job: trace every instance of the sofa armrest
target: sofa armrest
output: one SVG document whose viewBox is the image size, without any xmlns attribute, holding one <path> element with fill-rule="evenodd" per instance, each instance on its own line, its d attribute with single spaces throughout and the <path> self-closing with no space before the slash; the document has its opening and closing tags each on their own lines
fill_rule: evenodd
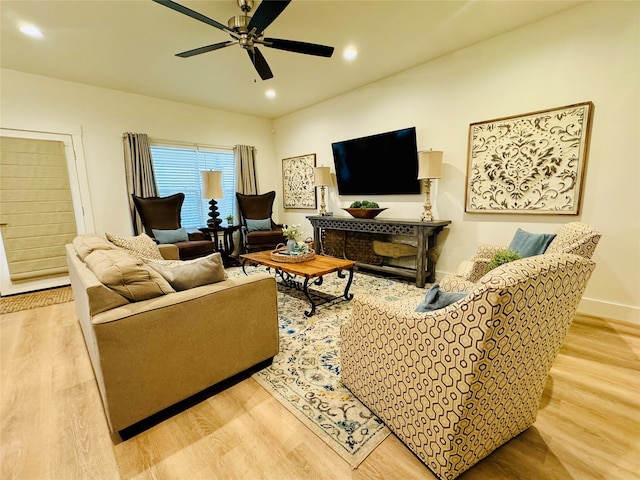
<svg viewBox="0 0 640 480">
<path fill-rule="evenodd" d="M 164 260 L 178 260 L 180 259 L 179 255 L 179 251 L 178 247 L 174 244 L 159 244 L 158 247 L 162 256 Z"/>
</svg>

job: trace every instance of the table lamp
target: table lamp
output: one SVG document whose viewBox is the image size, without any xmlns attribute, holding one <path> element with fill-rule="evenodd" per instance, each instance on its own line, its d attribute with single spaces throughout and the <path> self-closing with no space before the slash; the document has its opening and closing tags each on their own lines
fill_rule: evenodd
<svg viewBox="0 0 640 480">
<path fill-rule="evenodd" d="M 433 221 L 433 216 L 431 210 L 430 192 L 431 184 L 431 180 L 442 178 L 442 165 L 443 151 L 422 151 L 418 152 L 419 168 L 417 178 L 424 180 L 425 190 L 425 199 L 421 221 Z"/>
<path fill-rule="evenodd" d="M 209 228 L 219 227 L 222 222 L 222 218 L 219 218 L 220 214 L 218 210 L 216 198 L 224 198 L 224 195 L 222 187 L 222 171 L 202 171 L 201 175 L 203 187 L 203 198 L 210 199 L 209 205 L 210 205 L 209 219 L 206 221 Z"/>
<path fill-rule="evenodd" d="M 331 185 L 331 178 L 330 167 L 314 167 L 314 186 L 320 187 L 321 191 L 321 201 L 319 213 L 321 215 L 326 215 L 325 192 L 325 186 Z"/>
</svg>

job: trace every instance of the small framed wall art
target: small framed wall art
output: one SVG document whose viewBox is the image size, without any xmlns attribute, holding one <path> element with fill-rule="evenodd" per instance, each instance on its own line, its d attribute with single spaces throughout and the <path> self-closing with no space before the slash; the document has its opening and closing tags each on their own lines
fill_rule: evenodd
<svg viewBox="0 0 640 480">
<path fill-rule="evenodd" d="M 316 192 L 314 184 L 314 169 L 316 162 L 316 154 L 309 154 L 300 156 L 288 158 L 282 160 L 283 181 L 283 196 L 284 208 L 299 209 L 317 209 L 317 203 Z"/>
<path fill-rule="evenodd" d="M 465 211 L 469 213 L 503 213 L 577 215 L 580 209 L 582 190 L 589 145 L 593 103 L 586 102 L 567 106 L 471 124 L 469 134 Z"/>
</svg>

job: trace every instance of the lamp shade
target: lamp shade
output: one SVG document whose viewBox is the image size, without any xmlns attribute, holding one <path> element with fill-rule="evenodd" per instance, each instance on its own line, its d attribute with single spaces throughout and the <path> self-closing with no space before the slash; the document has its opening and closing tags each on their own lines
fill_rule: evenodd
<svg viewBox="0 0 640 480">
<path fill-rule="evenodd" d="M 431 179 L 442 178 L 442 165 L 443 151 L 433 151 L 422 151 L 418 152 L 419 166 L 418 175 L 417 179 Z"/>
<path fill-rule="evenodd" d="M 314 186 L 326 186 L 331 185 L 331 178 L 330 167 L 314 167 L 314 180 L 315 178 Z"/>
<path fill-rule="evenodd" d="M 224 196 L 222 186 L 222 171 L 202 171 L 201 175 L 203 187 L 203 198 L 213 199 L 216 198 L 223 198 Z"/>
</svg>

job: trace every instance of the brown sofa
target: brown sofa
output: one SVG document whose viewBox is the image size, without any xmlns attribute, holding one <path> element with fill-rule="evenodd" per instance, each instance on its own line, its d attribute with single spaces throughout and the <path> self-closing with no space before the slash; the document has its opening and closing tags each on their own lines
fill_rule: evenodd
<svg viewBox="0 0 640 480">
<path fill-rule="evenodd" d="M 66 246 L 67 257 L 76 310 L 96 377 L 110 430 L 116 432 L 253 366 L 270 359 L 278 352 L 278 324 L 275 278 L 262 274 L 222 281 L 175 292 L 169 284 L 152 276 L 145 264 L 101 237 L 82 235 Z M 102 283 L 98 278 L 112 278 L 115 271 L 126 270 L 128 264 L 135 272 L 129 276 L 128 285 L 120 285 L 120 293 Z M 163 246 L 163 257 L 177 258 L 177 247 Z M 109 257 L 119 259 L 114 268 L 104 267 Z M 126 295 L 154 297 L 132 302 Z M 146 283 L 150 278 L 154 281 L 151 290 Z M 158 288 L 163 291 L 149 293 Z"/>
</svg>

